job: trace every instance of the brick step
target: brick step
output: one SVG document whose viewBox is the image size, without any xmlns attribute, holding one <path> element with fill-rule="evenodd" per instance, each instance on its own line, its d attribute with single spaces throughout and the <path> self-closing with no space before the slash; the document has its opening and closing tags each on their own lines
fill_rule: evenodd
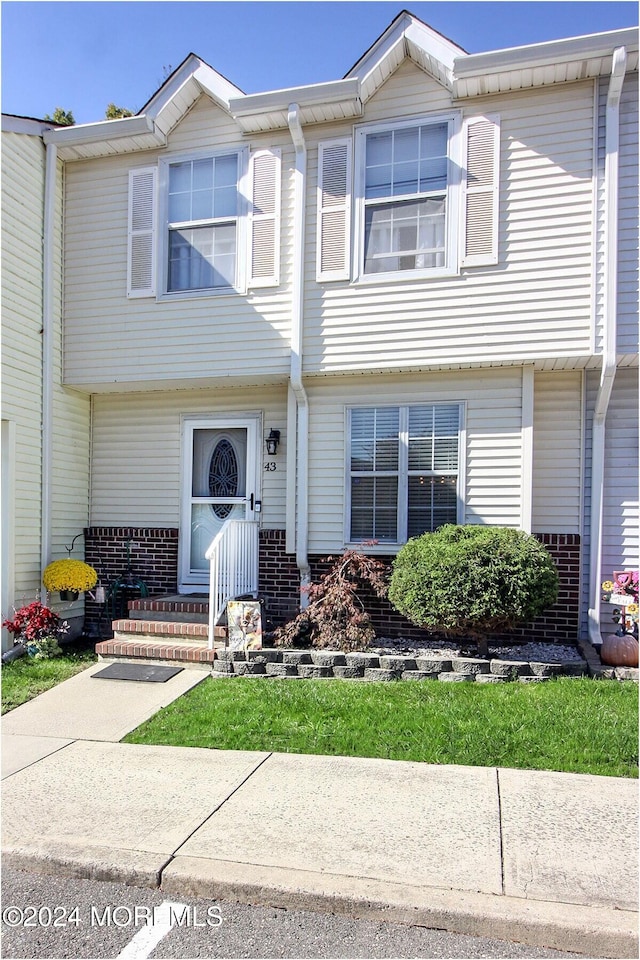
<svg viewBox="0 0 640 960">
<path fill-rule="evenodd" d="M 176 642 L 171 639 L 163 640 L 152 640 L 142 637 L 138 639 L 132 636 L 128 639 L 118 639 L 106 640 L 96 644 L 95 650 L 101 660 L 114 661 L 122 659 L 167 662 L 180 662 L 186 666 L 203 664 L 204 665 L 212 664 L 216 656 L 215 650 L 211 650 L 203 643 Z"/>
<path fill-rule="evenodd" d="M 128 619 L 152 621 L 175 622 L 185 622 L 203 624 L 208 624 L 208 612 L 201 613 L 197 612 L 186 612 L 175 610 L 165 610 L 131 609 L 130 605 Z"/>
<path fill-rule="evenodd" d="M 192 620 L 192 614 L 208 616 L 209 608 L 208 598 L 197 596 L 193 597 L 176 595 L 140 598 L 128 602 L 128 607 L 130 614 L 136 614 L 140 612 L 176 614 L 183 615 L 185 620 Z"/>
<path fill-rule="evenodd" d="M 208 640 L 208 624 L 179 621 L 136 619 L 131 618 L 113 621 L 112 627 L 114 635 L 114 640 L 133 641 L 149 640 L 154 641 L 163 640 L 167 642 L 177 641 L 181 642 L 206 644 Z M 224 639 L 227 634 L 226 627 L 214 627 L 214 638 Z"/>
</svg>

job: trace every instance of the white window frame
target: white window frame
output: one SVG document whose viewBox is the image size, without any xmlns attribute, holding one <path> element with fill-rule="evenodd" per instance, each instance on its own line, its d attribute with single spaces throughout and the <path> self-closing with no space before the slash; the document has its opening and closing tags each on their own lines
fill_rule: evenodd
<svg viewBox="0 0 640 960">
<path fill-rule="evenodd" d="M 404 401 L 390 403 L 362 402 L 345 405 L 345 437 L 344 500 L 345 508 L 343 521 L 344 537 L 344 544 L 346 548 L 362 549 L 363 542 L 367 544 L 366 553 L 392 554 L 397 552 L 407 540 L 401 538 L 396 541 L 380 541 L 372 545 L 364 541 L 351 540 L 351 412 L 355 410 L 391 408 L 398 409 L 400 414 L 397 522 L 397 529 L 400 536 L 407 532 L 408 524 L 408 412 L 411 407 L 459 406 L 458 447 L 458 461 L 456 494 L 457 502 L 456 523 L 464 524 L 466 515 L 465 495 L 466 487 L 466 438 L 467 402 L 459 399 L 436 400 Z"/>
<path fill-rule="evenodd" d="M 160 279 L 157 300 L 179 300 L 218 296 L 227 296 L 231 294 L 247 294 L 248 234 L 247 226 L 248 212 L 249 148 L 230 145 L 226 148 L 175 154 L 160 158 L 158 163 L 159 181 L 158 185 L 159 205 L 157 256 L 157 274 Z M 168 289 L 169 261 L 169 225 L 168 214 L 169 192 L 169 167 L 174 164 L 197 160 L 227 156 L 235 153 L 238 158 L 238 209 L 236 217 L 236 271 L 235 282 L 228 286 L 173 291 Z M 193 221 L 193 225 L 198 225 L 198 221 Z"/>
<path fill-rule="evenodd" d="M 459 271 L 458 256 L 459 240 L 462 145 L 461 140 L 462 118 L 459 110 L 442 113 L 355 126 L 354 201 L 354 251 L 352 280 L 363 284 L 405 280 L 426 279 L 456 275 Z M 431 124 L 439 124 L 448 123 L 448 162 L 445 210 L 445 263 L 443 267 L 393 271 L 373 274 L 365 274 L 364 267 L 366 139 L 369 135 Z"/>
</svg>

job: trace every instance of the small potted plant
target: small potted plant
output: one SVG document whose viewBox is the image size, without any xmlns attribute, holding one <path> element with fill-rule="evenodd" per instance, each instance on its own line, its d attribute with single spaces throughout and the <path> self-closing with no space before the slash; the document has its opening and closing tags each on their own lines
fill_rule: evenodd
<svg viewBox="0 0 640 960">
<path fill-rule="evenodd" d="M 61 600 L 71 601 L 77 600 L 80 592 L 91 590 L 97 583 L 97 574 L 94 568 L 80 560 L 66 559 L 62 559 L 51 562 L 46 568 L 43 575 L 43 584 L 49 592 L 59 591 Z"/>
<path fill-rule="evenodd" d="M 60 655 L 62 651 L 58 643 L 67 630 L 67 624 L 53 611 L 39 602 L 35 601 L 16 611 L 13 619 L 6 619 L 2 624 L 14 637 L 14 644 L 23 646 L 26 653 L 36 659 L 46 659 Z"/>
</svg>

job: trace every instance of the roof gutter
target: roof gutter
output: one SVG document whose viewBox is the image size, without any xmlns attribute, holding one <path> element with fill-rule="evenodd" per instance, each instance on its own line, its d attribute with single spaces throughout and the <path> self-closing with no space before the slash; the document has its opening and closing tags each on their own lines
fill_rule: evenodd
<svg viewBox="0 0 640 960">
<path fill-rule="evenodd" d="M 49 142 L 46 147 L 43 235 L 43 300 L 42 343 L 42 410 L 41 419 L 42 441 L 41 486 L 41 574 L 49 563 L 51 556 L 52 472 L 53 464 L 53 333 L 54 311 L 54 238 L 57 162 L 57 146 Z M 43 585 L 40 590 L 42 603 L 47 603 L 47 592 Z"/>
<path fill-rule="evenodd" d="M 603 499 L 605 459 L 606 419 L 616 373 L 617 325 L 618 225 L 619 139 L 619 124 L 620 102 L 627 62 L 627 53 L 625 47 L 617 47 L 613 54 L 605 117 L 605 215 L 604 260 L 603 354 L 601 375 L 594 412 L 592 440 L 591 516 L 590 523 L 590 572 L 588 625 L 590 642 L 601 644 L 600 616 L 601 564 L 603 529 Z"/>
<path fill-rule="evenodd" d="M 288 423 L 290 427 L 295 423 L 295 429 L 288 432 L 289 446 L 287 468 L 288 484 L 295 484 L 294 488 L 287 491 L 287 502 L 293 504 L 296 561 L 300 574 L 301 589 L 306 587 L 310 581 L 310 569 L 308 555 L 308 476 L 309 408 L 308 397 L 302 381 L 303 336 L 304 318 L 304 269 L 307 151 L 300 119 L 300 109 L 298 103 L 290 103 L 288 110 L 288 125 L 295 151 L 294 192 L 292 293 L 290 383 L 288 403 Z M 301 607 L 305 608 L 308 603 L 307 590 L 301 590 Z"/>
</svg>

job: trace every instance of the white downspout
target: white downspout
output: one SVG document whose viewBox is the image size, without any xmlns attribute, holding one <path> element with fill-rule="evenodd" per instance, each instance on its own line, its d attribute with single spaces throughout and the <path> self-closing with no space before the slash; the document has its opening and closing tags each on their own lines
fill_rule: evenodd
<svg viewBox="0 0 640 960">
<path fill-rule="evenodd" d="M 46 151 L 43 233 L 43 296 L 42 351 L 42 454 L 41 477 L 41 575 L 51 558 L 52 467 L 53 463 L 53 344 L 54 300 L 54 240 L 57 164 L 57 147 L 53 144 L 47 144 Z M 46 604 L 47 590 L 41 585 L 41 602 Z"/>
<path fill-rule="evenodd" d="M 616 373 L 617 333 L 618 216 L 619 142 L 619 108 L 627 61 L 627 55 L 624 46 L 614 50 L 605 115 L 605 172 L 604 176 L 605 210 L 604 261 L 603 353 L 601 376 L 593 417 L 590 540 L 590 556 L 589 609 L 588 620 L 589 638 L 592 643 L 601 643 L 600 618 L 601 564 L 603 524 L 603 499 L 605 456 L 606 418 Z"/>
<path fill-rule="evenodd" d="M 308 471 L 309 405 L 302 379 L 303 333 L 304 309 L 305 219 L 307 152 L 300 121 L 298 104 L 291 103 L 288 112 L 288 124 L 296 154 L 294 180 L 293 259 L 290 382 L 288 424 L 296 423 L 295 440 L 289 433 L 290 453 L 287 466 L 294 465 L 296 514 L 295 531 L 295 543 L 296 561 L 300 574 L 301 587 L 305 587 L 310 581 L 310 571 L 308 555 Z M 308 603 L 308 594 L 304 589 L 301 593 L 301 607 L 305 608 Z"/>
</svg>

